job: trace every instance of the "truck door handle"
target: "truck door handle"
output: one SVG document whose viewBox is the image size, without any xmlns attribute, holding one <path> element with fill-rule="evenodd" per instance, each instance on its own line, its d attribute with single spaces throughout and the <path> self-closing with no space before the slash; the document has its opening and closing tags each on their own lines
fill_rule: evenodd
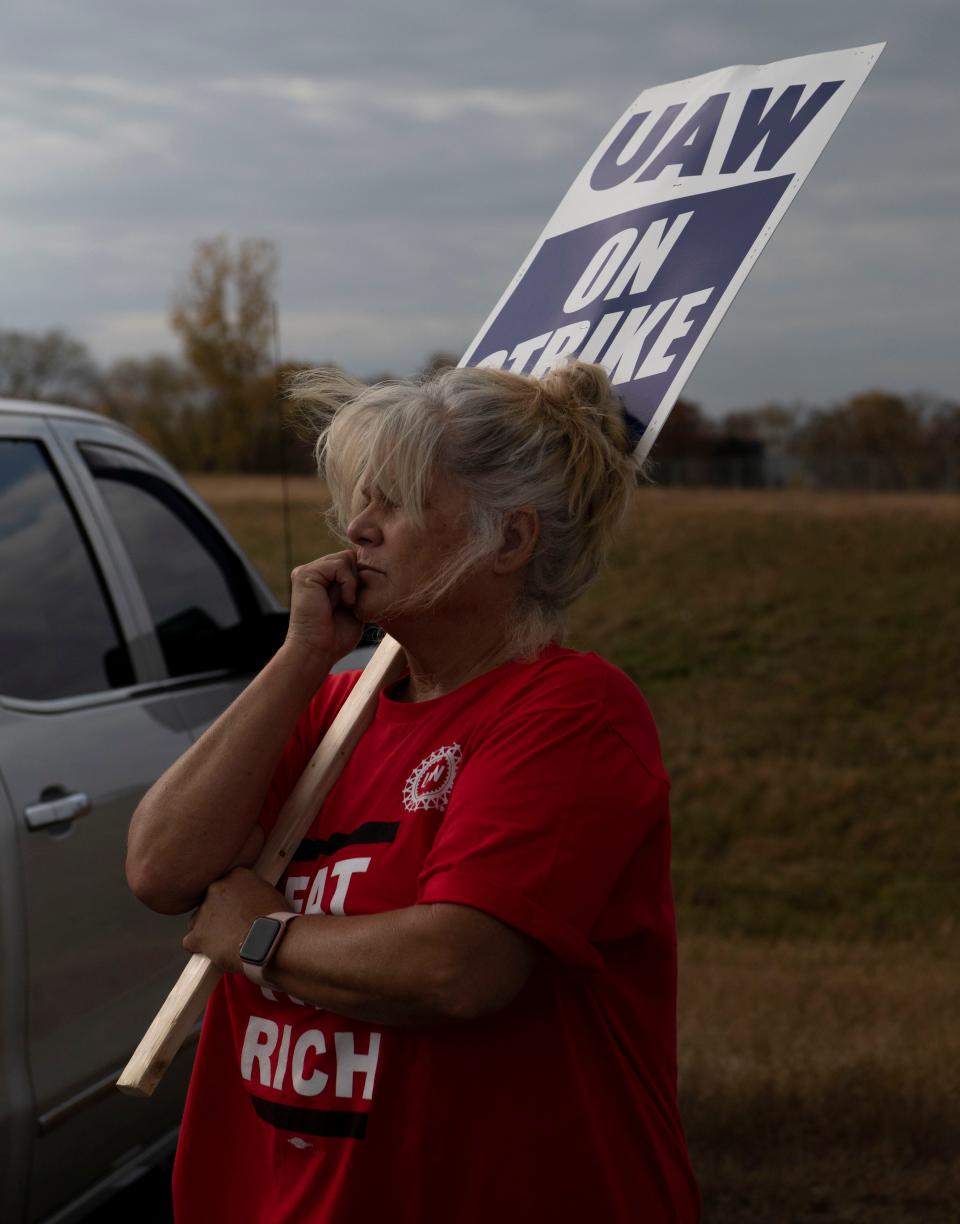
<svg viewBox="0 0 960 1224">
<path fill-rule="evenodd" d="M 85 793 L 77 792 L 47 801 L 29 805 L 23 810 L 28 830 L 36 830 L 59 824 L 69 824 L 77 817 L 88 813 L 91 809 L 90 799 Z"/>
</svg>

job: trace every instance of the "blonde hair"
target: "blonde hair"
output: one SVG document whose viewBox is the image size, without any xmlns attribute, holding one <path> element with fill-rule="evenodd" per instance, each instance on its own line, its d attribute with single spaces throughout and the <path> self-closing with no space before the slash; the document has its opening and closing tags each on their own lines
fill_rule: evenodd
<svg viewBox="0 0 960 1224">
<path fill-rule="evenodd" d="M 565 610 L 596 576 L 640 474 L 623 410 L 603 367 L 572 361 L 555 369 L 542 379 L 486 368 L 450 368 L 417 381 L 384 382 L 368 387 L 330 367 L 298 372 L 288 384 L 288 395 L 299 407 L 300 422 L 312 429 L 318 472 L 326 479 L 332 499 L 331 517 L 340 534 L 374 487 L 422 527 L 426 502 L 434 476 L 441 471 L 467 491 L 470 508 L 468 541 L 461 556 L 416 599 L 416 607 L 427 607 L 453 586 L 468 569 L 500 547 L 506 515 L 521 506 L 535 509 L 540 526 L 536 547 L 526 570 L 511 633 L 510 650 L 512 657 L 533 658 L 548 642 L 562 639 Z"/>
</svg>

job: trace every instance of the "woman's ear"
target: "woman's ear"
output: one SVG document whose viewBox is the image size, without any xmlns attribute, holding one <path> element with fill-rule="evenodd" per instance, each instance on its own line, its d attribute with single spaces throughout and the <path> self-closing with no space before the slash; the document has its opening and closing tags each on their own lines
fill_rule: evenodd
<svg viewBox="0 0 960 1224">
<path fill-rule="evenodd" d="M 533 555 L 539 535 L 539 518 L 536 510 L 530 507 L 521 507 L 508 512 L 504 519 L 501 545 L 494 558 L 493 569 L 495 573 L 510 573 L 521 569 L 528 564 Z"/>
</svg>

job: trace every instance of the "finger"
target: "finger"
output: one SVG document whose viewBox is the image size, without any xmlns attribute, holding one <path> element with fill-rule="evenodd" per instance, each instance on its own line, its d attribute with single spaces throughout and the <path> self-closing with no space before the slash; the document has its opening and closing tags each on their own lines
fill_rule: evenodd
<svg viewBox="0 0 960 1224">
<path fill-rule="evenodd" d="M 349 607 L 354 606 L 356 599 L 357 575 L 357 563 L 356 554 L 350 550 L 336 555 L 336 563 L 334 567 L 334 578 L 338 585 L 341 601 Z"/>
<path fill-rule="evenodd" d="M 298 567 L 292 571 L 291 578 L 305 585 L 318 582 L 323 586 L 340 585 L 356 577 L 356 556 L 351 550 L 319 558 Z"/>
<path fill-rule="evenodd" d="M 351 567 L 347 567 L 346 571 L 340 582 L 340 588 L 342 602 L 350 609 L 356 604 L 357 590 L 357 576 L 355 568 Z"/>
<path fill-rule="evenodd" d="M 342 603 L 349 607 L 353 606 L 356 600 L 357 582 L 356 555 L 351 550 L 321 558 L 301 567 L 297 571 L 303 584 L 308 586 L 317 581 L 324 586 L 333 608 Z"/>
</svg>

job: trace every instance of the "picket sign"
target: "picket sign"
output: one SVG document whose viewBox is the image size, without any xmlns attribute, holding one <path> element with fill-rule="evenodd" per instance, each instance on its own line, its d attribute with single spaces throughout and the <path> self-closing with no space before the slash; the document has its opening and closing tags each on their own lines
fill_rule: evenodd
<svg viewBox="0 0 960 1224">
<path fill-rule="evenodd" d="M 570 356 L 604 365 L 623 402 L 639 459 L 645 457 L 695 364 L 751 268 L 885 45 L 879 44 L 765 65 L 734 67 L 643 91 L 587 162 L 460 363 L 542 376 Z M 380 691 L 401 676 L 405 663 L 402 648 L 389 636 L 382 641 L 286 801 L 253 871 L 275 886 L 375 712 Z M 195 1023 L 221 974 L 203 954 L 194 954 L 116 1084 L 130 1095 L 150 1096 Z"/>
<path fill-rule="evenodd" d="M 644 91 L 617 122 L 586 163 L 460 363 L 540 376 L 570 357 L 604 365 L 623 402 L 639 460 L 645 458 L 693 368 L 746 277 L 884 47 L 884 43 L 755 66 L 732 67 Z"/>
</svg>

